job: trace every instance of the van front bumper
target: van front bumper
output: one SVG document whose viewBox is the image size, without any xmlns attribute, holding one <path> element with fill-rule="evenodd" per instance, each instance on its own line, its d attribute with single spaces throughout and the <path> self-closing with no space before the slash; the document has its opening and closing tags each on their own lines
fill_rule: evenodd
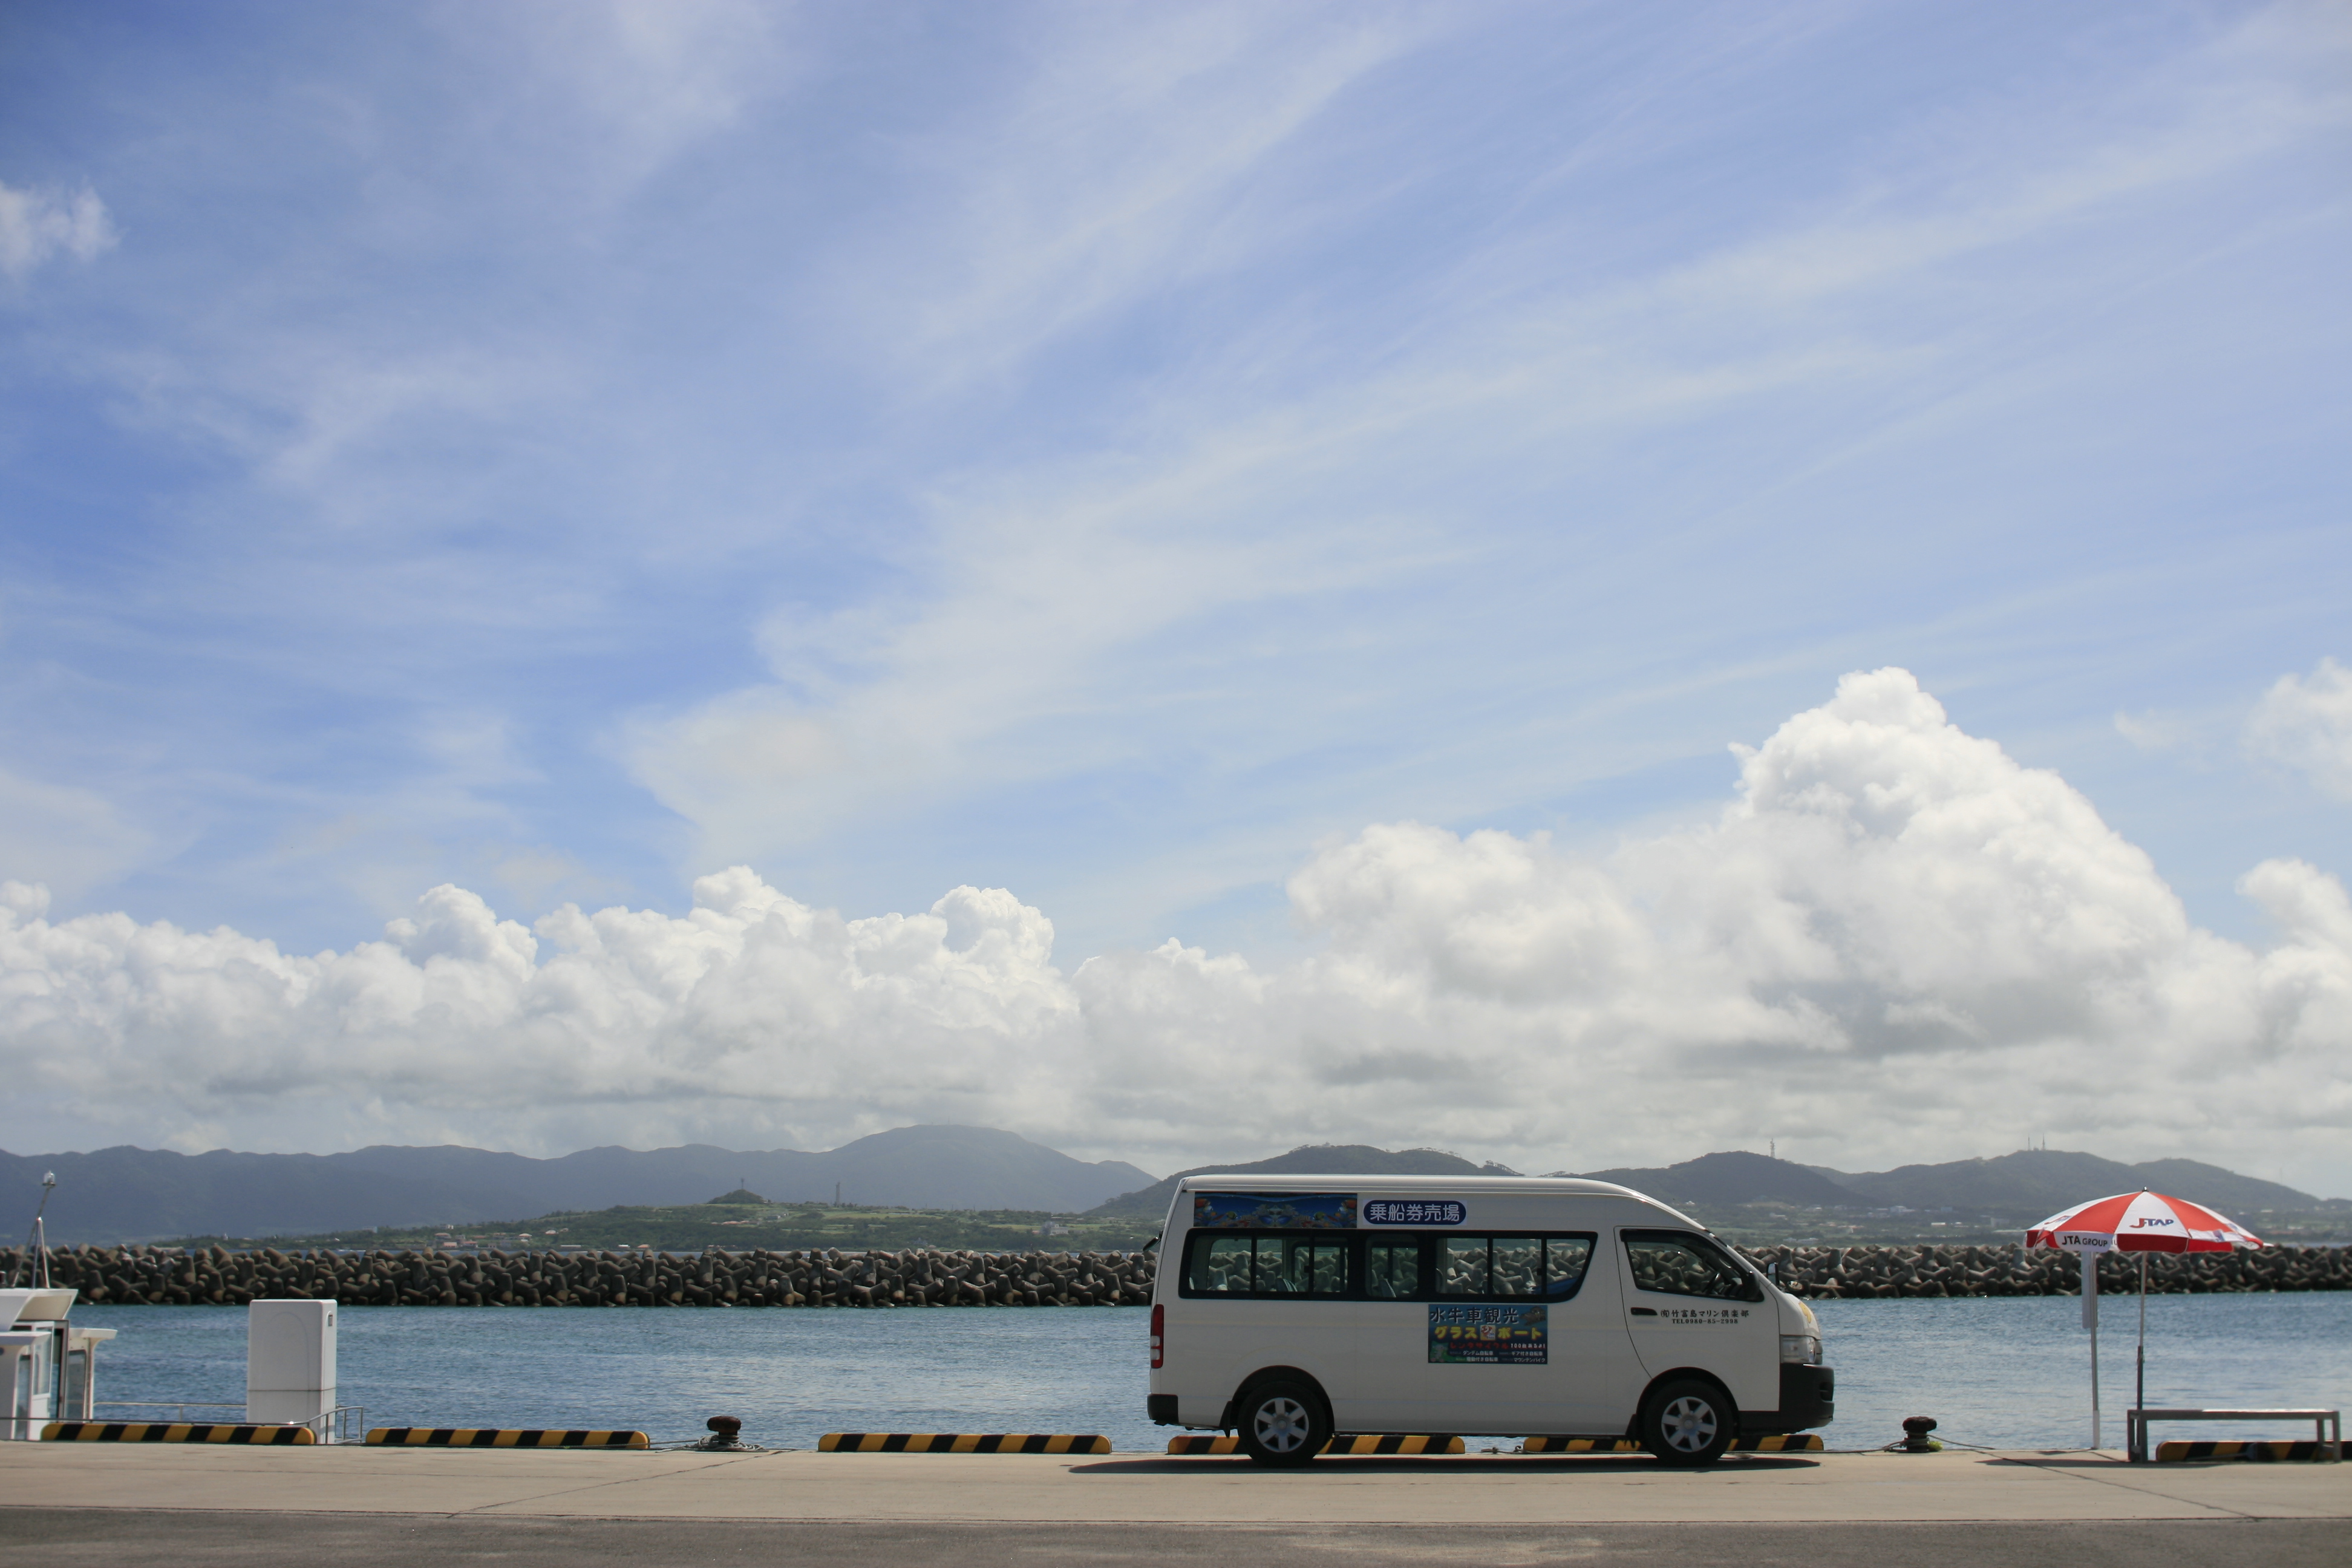
<svg viewBox="0 0 2352 1568">
<path fill-rule="evenodd" d="M 1829 1425 L 1834 1417 L 1834 1371 L 1820 1364 L 1781 1364 L 1779 1409 L 1739 1413 L 1742 1436 L 1781 1435 Z"/>
</svg>

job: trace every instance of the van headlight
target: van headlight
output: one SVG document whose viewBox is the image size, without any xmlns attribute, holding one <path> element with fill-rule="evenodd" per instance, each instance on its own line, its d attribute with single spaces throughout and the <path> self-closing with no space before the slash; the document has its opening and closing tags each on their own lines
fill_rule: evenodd
<svg viewBox="0 0 2352 1568">
<path fill-rule="evenodd" d="M 1821 1364 L 1822 1342 L 1818 1336 L 1799 1334 L 1784 1334 L 1780 1336 L 1780 1360 L 1783 1363 L 1801 1364 Z"/>
</svg>

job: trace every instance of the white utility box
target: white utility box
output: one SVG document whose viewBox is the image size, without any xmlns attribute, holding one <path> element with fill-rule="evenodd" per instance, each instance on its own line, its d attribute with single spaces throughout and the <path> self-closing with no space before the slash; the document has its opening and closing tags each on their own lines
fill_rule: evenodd
<svg viewBox="0 0 2352 1568">
<path fill-rule="evenodd" d="M 50 1420 L 90 1420 L 93 1411 L 95 1345 L 113 1337 L 113 1331 L 79 1329 L 65 1321 L 78 1293 L 74 1289 L 0 1289 L 0 1440 L 37 1440 Z"/>
<path fill-rule="evenodd" d="M 336 1302 L 331 1300 L 257 1300 L 248 1305 L 248 1360 L 247 1420 L 256 1424 L 297 1424 L 313 1421 L 337 1407 Z"/>
</svg>

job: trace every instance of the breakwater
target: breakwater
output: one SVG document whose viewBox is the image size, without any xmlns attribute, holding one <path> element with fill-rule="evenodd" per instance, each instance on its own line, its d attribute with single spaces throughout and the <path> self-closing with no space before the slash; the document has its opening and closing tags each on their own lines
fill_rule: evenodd
<svg viewBox="0 0 2352 1568">
<path fill-rule="evenodd" d="M 1138 1253 L 936 1251 L 552 1252 L 419 1253 L 195 1249 L 149 1246 L 51 1249 L 51 1278 L 93 1303 L 240 1305 L 257 1298 L 334 1299 L 352 1305 L 737 1307 L 1136 1306 L 1149 1304 L 1155 1258 Z M 1743 1247 L 1796 1295 L 1822 1299 L 2068 1295 L 2080 1289 L 2074 1257 L 2014 1247 Z M 2352 1248 L 2281 1247 L 2230 1254 L 2151 1255 L 2147 1280 L 2152 1294 L 2352 1290 Z M 2100 1267 L 2104 1292 L 2137 1290 L 2137 1258 L 2109 1253 Z M 15 1268 L 17 1253 L 0 1249 L 0 1278 Z"/>
<path fill-rule="evenodd" d="M 351 1305 L 738 1307 L 762 1306 L 1138 1306 L 1149 1304 L 1154 1260 L 1142 1254 L 1079 1252 L 825 1251 L 502 1253 L 339 1252 L 129 1247 L 52 1248 L 51 1278 L 94 1303 L 241 1305 L 257 1298 L 333 1299 Z M 15 1252 L 0 1250 L 0 1274 L 14 1266 Z"/>
<path fill-rule="evenodd" d="M 1808 1247 L 1771 1247 L 1739 1249 L 1759 1266 L 1777 1265 L 1777 1278 L 1792 1294 L 1817 1299 L 2069 1295 L 2080 1293 L 2080 1266 L 2074 1255 L 2013 1246 L 1931 1246 Z M 2352 1289 L 2352 1248 L 2274 1247 L 2231 1253 L 2100 1255 L 2099 1281 L 2102 1293 L 2135 1292 L 2138 1289 L 2140 1256 L 2147 1257 L 2147 1289 L 2153 1295 Z"/>
</svg>

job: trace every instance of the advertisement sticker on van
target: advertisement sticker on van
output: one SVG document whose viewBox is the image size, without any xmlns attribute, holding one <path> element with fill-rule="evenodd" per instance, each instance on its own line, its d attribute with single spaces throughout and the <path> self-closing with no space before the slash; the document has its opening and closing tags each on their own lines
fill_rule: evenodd
<svg viewBox="0 0 2352 1568">
<path fill-rule="evenodd" d="M 1466 1205 L 1464 1202 L 1450 1200 L 1375 1200 L 1365 1202 L 1362 1208 L 1364 1222 L 1369 1226 L 1450 1226 L 1465 1224 L 1466 1217 Z"/>
<path fill-rule="evenodd" d="M 1429 1363 L 1449 1364 L 1506 1364 L 1539 1365 L 1548 1363 L 1547 1308 L 1541 1305 L 1430 1305 L 1429 1310 Z"/>
<path fill-rule="evenodd" d="M 1750 1309 L 1743 1307 L 1724 1307 L 1720 1308 L 1700 1308 L 1660 1309 L 1654 1313 L 1661 1327 L 1700 1327 L 1734 1326 L 1749 1317 Z"/>
<path fill-rule="evenodd" d="M 1256 1194 L 1217 1193 L 1195 1193 L 1192 1226 L 1197 1229 L 1353 1229 L 1356 1224 L 1357 1196 L 1352 1194 Z"/>
</svg>

